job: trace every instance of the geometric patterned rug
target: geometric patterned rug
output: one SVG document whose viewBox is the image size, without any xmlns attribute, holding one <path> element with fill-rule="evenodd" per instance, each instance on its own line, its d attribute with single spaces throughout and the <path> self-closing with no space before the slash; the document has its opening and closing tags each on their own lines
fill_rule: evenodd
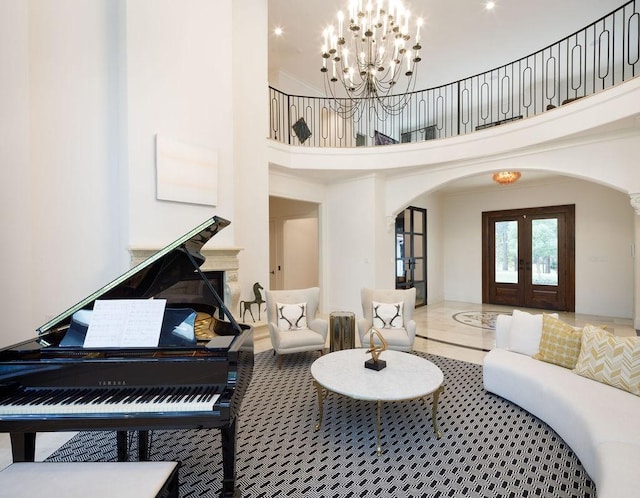
<svg viewBox="0 0 640 498">
<path fill-rule="evenodd" d="M 415 352 L 439 366 L 444 373 L 445 389 L 439 400 L 438 421 L 443 437 L 437 440 L 430 424 L 431 406 L 419 400 L 383 404 L 382 423 L 382 456 L 376 456 L 375 403 L 354 400 L 330 393 L 325 402 L 324 421 L 319 431 L 314 431 L 317 415 L 317 400 L 308 369 L 318 353 L 302 353 L 285 356 L 281 371 L 277 367 L 277 358 L 270 351 L 256 354 L 252 381 L 243 401 L 238 430 L 237 482 L 244 498 L 298 497 L 345 498 L 376 496 L 383 497 L 529 497 L 595 498 L 595 487 L 572 451 L 545 423 L 515 405 L 483 390 L 481 365 Z M 214 497 L 218 495 L 222 475 L 219 431 L 215 430 L 191 430 L 187 431 L 154 431 L 151 436 L 151 460 L 180 460 L 180 497 Z M 111 432 L 85 432 L 77 435 L 50 457 L 50 461 L 115 461 L 115 434 Z"/>
</svg>

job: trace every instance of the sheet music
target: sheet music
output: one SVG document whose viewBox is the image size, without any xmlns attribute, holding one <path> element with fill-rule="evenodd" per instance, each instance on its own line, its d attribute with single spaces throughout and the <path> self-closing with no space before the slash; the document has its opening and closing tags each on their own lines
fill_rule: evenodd
<svg viewBox="0 0 640 498">
<path fill-rule="evenodd" d="M 84 342 L 84 348 L 118 348 L 141 347 L 158 347 L 161 329 L 167 299 L 131 299 L 129 300 L 96 300 L 91 319 Z"/>
</svg>

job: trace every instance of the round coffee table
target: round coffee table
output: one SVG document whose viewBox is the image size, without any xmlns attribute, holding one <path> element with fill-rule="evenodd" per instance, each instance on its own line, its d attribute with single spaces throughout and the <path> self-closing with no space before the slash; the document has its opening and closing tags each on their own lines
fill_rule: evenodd
<svg viewBox="0 0 640 498">
<path fill-rule="evenodd" d="M 439 396 L 443 391 L 443 373 L 437 366 L 425 359 L 409 353 L 391 350 L 382 351 L 380 359 L 386 361 L 386 368 L 378 371 L 365 368 L 364 362 L 372 357 L 365 349 L 347 349 L 326 354 L 315 360 L 311 366 L 311 374 L 318 394 L 319 416 L 315 429 L 319 431 L 323 418 L 323 403 L 329 391 L 355 399 L 377 402 L 377 452 L 379 456 L 382 452 L 380 439 L 381 429 L 381 406 L 383 402 L 404 401 L 422 398 L 433 394 L 432 413 L 432 427 L 438 439 L 442 436 L 437 424 L 437 408 Z"/>
</svg>

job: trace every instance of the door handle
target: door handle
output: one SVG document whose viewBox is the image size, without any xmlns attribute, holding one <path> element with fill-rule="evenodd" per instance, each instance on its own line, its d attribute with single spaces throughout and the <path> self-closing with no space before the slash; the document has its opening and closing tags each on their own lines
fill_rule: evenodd
<svg viewBox="0 0 640 498">
<path fill-rule="evenodd" d="M 531 270 L 531 262 L 527 261 L 526 261 L 523 259 L 519 259 L 518 262 L 518 269 L 527 271 Z"/>
</svg>

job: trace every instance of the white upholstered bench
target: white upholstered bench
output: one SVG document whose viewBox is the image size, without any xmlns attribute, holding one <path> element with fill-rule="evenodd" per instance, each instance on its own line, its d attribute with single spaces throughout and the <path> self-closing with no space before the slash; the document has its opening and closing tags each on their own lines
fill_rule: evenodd
<svg viewBox="0 0 640 498">
<path fill-rule="evenodd" d="M 144 498 L 178 498 L 178 462 L 83 462 L 79 463 L 37 462 L 12 463 L 0 472 L 0 495 L 10 497 L 75 498 L 93 497 Z"/>
</svg>

